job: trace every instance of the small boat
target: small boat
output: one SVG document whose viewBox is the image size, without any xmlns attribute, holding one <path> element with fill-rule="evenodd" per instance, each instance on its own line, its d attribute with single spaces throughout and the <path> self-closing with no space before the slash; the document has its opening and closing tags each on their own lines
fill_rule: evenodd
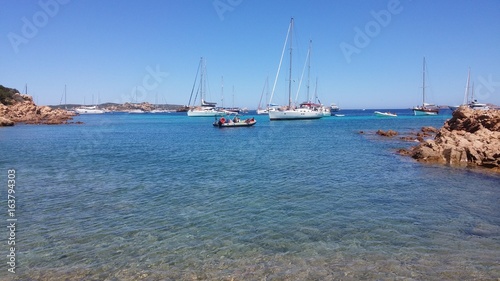
<svg viewBox="0 0 500 281">
<path fill-rule="evenodd" d="M 339 117 L 343 117 L 346 115 L 342 114 L 335 114 L 332 116 Z"/>
<path fill-rule="evenodd" d="M 247 119 L 242 120 L 236 116 L 235 118 L 231 119 L 227 119 L 223 117 L 222 117 L 214 122 L 213 126 L 221 128 L 226 127 L 249 127 L 255 125 L 257 121 L 252 117 Z"/>
<path fill-rule="evenodd" d="M 397 114 L 388 112 L 384 112 L 376 111 L 373 113 L 378 117 L 397 117 Z"/>
</svg>

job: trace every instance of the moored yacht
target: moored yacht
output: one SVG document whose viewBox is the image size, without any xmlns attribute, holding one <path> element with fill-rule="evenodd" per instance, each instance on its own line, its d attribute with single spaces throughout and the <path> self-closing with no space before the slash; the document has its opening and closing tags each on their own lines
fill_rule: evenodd
<svg viewBox="0 0 500 281">
<path fill-rule="evenodd" d="M 280 63 L 273 88 L 271 99 L 274 94 L 274 91 L 278 77 L 284 52 L 286 47 L 286 41 L 288 40 L 288 36 L 290 36 L 290 63 L 288 85 L 288 104 L 289 105 L 275 108 L 269 108 L 269 118 L 271 121 L 276 120 L 290 120 L 313 119 L 318 119 L 323 117 L 323 112 L 320 107 L 316 107 L 316 105 L 309 102 L 302 103 L 298 108 L 292 105 L 291 93 L 292 73 L 292 37 L 294 20 L 292 17 L 291 19 L 281 58 Z"/>
<path fill-rule="evenodd" d="M 422 96 L 423 101 L 422 105 L 417 106 L 413 108 L 413 112 L 415 116 L 432 115 L 436 115 L 439 113 L 439 109 L 436 105 L 430 104 L 425 102 L 425 79 L 426 63 L 425 58 L 424 56 L 423 63 L 423 82 L 422 91 L 423 89 Z"/>
<path fill-rule="evenodd" d="M 204 100 L 205 92 L 204 84 L 205 84 L 206 68 L 203 57 L 201 58 L 198 71 L 200 74 L 200 82 L 198 90 L 196 96 L 200 95 L 200 101 L 201 101 L 199 106 L 191 106 L 187 112 L 187 116 L 192 117 L 208 117 L 221 116 L 225 114 L 225 112 L 216 108 L 216 102 L 208 102 Z M 193 94 L 194 88 L 193 84 L 193 90 L 191 94 L 190 103 Z M 197 74 L 194 81 L 196 85 Z"/>
<path fill-rule="evenodd" d="M 79 114 L 101 114 L 105 113 L 105 111 L 97 108 L 97 106 L 82 106 L 80 107 L 75 109 L 74 111 Z"/>
</svg>

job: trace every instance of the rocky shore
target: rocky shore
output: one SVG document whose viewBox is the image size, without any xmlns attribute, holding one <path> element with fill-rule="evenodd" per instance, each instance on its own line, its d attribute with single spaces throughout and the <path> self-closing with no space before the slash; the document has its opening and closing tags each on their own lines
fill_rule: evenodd
<svg viewBox="0 0 500 281">
<path fill-rule="evenodd" d="M 417 160 L 423 162 L 444 164 L 458 166 L 475 166 L 488 168 L 500 173 L 500 110 L 474 110 L 468 107 L 464 106 L 454 111 L 452 118 L 445 122 L 444 126 L 439 130 L 433 139 L 420 139 L 420 143 L 416 146 L 408 150 L 404 149 L 399 151 L 402 155 L 408 155 Z"/>
<path fill-rule="evenodd" d="M 66 124 L 76 114 L 63 109 L 53 109 L 47 106 L 37 106 L 33 101 L 31 96 L 21 94 L 15 89 L 6 88 L 2 86 L 2 95 L 0 101 L 0 126 L 12 126 L 16 123 L 37 124 Z"/>
</svg>

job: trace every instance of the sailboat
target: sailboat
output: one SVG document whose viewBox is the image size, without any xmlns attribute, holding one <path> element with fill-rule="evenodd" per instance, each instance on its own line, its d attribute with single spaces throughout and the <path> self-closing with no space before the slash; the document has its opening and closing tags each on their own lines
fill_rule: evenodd
<svg viewBox="0 0 500 281">
<path fill-rule="evenodd" d="M 86 106 L 84 105 L 77 108 L 76 107 L 74 111 L 79 114 L 103 114 L 106 112 L 103 110 L 98 108 L 97 105 L 91 106 Z M 93 101 L 93 95 L 92 97 L 92 103 Z M 98 99 L 99 101 L 99 98 Z M 85 105 L 85 102 L 84 103 Z"/>
<path fill-rule="evenodd" d="M 474 97 L 474 84 L 472 87 L 472 93 L 470 98 L 469 99 L 470 79 L 470 67 L 469 67 L 467 79 L 466 86 L 463 103 L 461 105 L 455 106 L 449 106 L 449 108 L 453 111 L 457 109 L 461 106 L 467 106 L 473 109 L 488 110 L 489 108 L 490 107 L 486 104 L 477 102 L 477 101 Z"/>
<path fill-rule="evenodd" d="M 276 120 L 290 120 L 313 119 L 318 119 L 323 117 L 322 111 L 309 102 L 302 103 L 298 108 L 292 105 L 291 91 L 292 75 L 292 36 L 293 30 L 294 20 L 295 19 L 291 18 L 290 23 L 285 42 L 283 49 L 281 58 L 273 88 L 271 96 L 271 101 L 274 94 L 274 92 L 278 78 L 280 69 L 288 38 L 290 35 L 290 62 L 289 73 L 288 96 L 288 105 L 275 108 L 269 108 L 269 117 L 271 121 Z"/>
<path fill-rule="evenodd" d="M 323 117 L 327 117 L 332 116 L 331 112 L 331 107 L 323 105 L 319 99 L 317 92 L 318 78 L 316 78 L 315 93 L 315 97 L 316 103 L 320 104 L 322 109 L 323 115 Z"/>
<path fill-rule="evenodd" d="M 200 60 L 200 62 L 198 70 L 193 87 L 189 103 L 190 105 L 196 82 L 198 74 L 200 72 L 200 82 L 199 87 L 194 100 L 196 100 L 196 97 L 199 93 L 200 97 L 200 105 L 192 107 L 187 111 L 187 116 L 192 117 L 208 117 L 221 116 L 225 114 L 225 112 L 217 109 L 215 102 L 208 102 L 204 100 L 205 96 L 205 90 L 204 86 L 206 73 L 206 68 L 204 58 L 203 60 L 203 56 Z"/>
<path fill-rule="evenodd" d="M 467 79 L 465 90 L 465 92 L 463 102 L 461 105 L 451 106 L 449 106 L 450 110 L 454 111 L 455 110 L 459 108 L 460 106 L 467 105 L 468 103 L 469 97 L 470 73 L 470 67 L 469 67 Z"/>
<path fill-rule="evenodd" d="M 414 115 L 418 116 L 427 115 L 437 115 L 439 112 L 439 108 L 433 104 L 429 104 L 425 102 L 425 79 L 426 65 L 425 56 L 423 59 L 423 84 L 422 88 L 423 90 L 422 94 L 423 102 L 421 106 L 417 106 L 413 108 L 413 111 Z"/>
<path fill-rule="evenodd" d="M 479 103 L 474 97 L 474 84 L 473 82 L 472 90 L 471 99 L 469 103 L 468 104 L 469 107 L 473 109 L 482 110 L 489 110 L 490 108 L 491 107 L 484 103 Z"/>
<path fill-rule="evenodd" d="M 259 104 L 256 113 L 260 115 L 264 115 L 269 113 L 268 107 L 264 108 L 261 107 L 262 101 L 265 92 L 266 94 L 266 99 L 264 100 L 267 100 L 268 88 L 268 79 L 267 77 L 261 94 L 261 96 L 259 102 Z"/>
</svg>

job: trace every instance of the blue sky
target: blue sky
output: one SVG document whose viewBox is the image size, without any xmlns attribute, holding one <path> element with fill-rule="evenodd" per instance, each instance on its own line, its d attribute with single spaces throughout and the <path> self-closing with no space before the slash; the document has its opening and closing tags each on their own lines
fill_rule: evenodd
<svg viewBox="0 0 500 281">
<path fill-rule="evenodd" d="M 318 79 L 317 94 L 324 104 L 337 103 L 343 108 L 408 108 L 421 103 L 422 58 L 427 57 L 427 101 L 442 105 L 454 105 L 462 102 L 469 66 L 480 102 L 500 104 L 500 0 L 456 0 L 452 1 L 410 0 L 324 0 L 306 1 L 266 0 L 156 0 L 134 1 L 62 0 L 18 1 L 0 0 L 0 84 L 23 91 L 25 83 L 38 104 L 59 104 L 67 84 L 67 103 L 92 103 L 92 98 L 101 102 L 158 101 L 176 104 L 188 103 L 200 57 L 206 58 L 209 89 L 207 99 L 221 104 L 221 77 L 224 77 L 224 105 L 256 108 L 267 76 L 272 85 L 276 74 L 290 18 L 295 18 L 293 73 L 293 89 L 297 89 L 306 57 L 309 38 L 313 41 L 311 61 L 311 93 L 315 92 L 315 80 Z M 286 103 L 288 61 L 286 56 L 272 102 Z M 299 101 L 305 100 L 305 79 L 302 83 Z"/>
</svg>

